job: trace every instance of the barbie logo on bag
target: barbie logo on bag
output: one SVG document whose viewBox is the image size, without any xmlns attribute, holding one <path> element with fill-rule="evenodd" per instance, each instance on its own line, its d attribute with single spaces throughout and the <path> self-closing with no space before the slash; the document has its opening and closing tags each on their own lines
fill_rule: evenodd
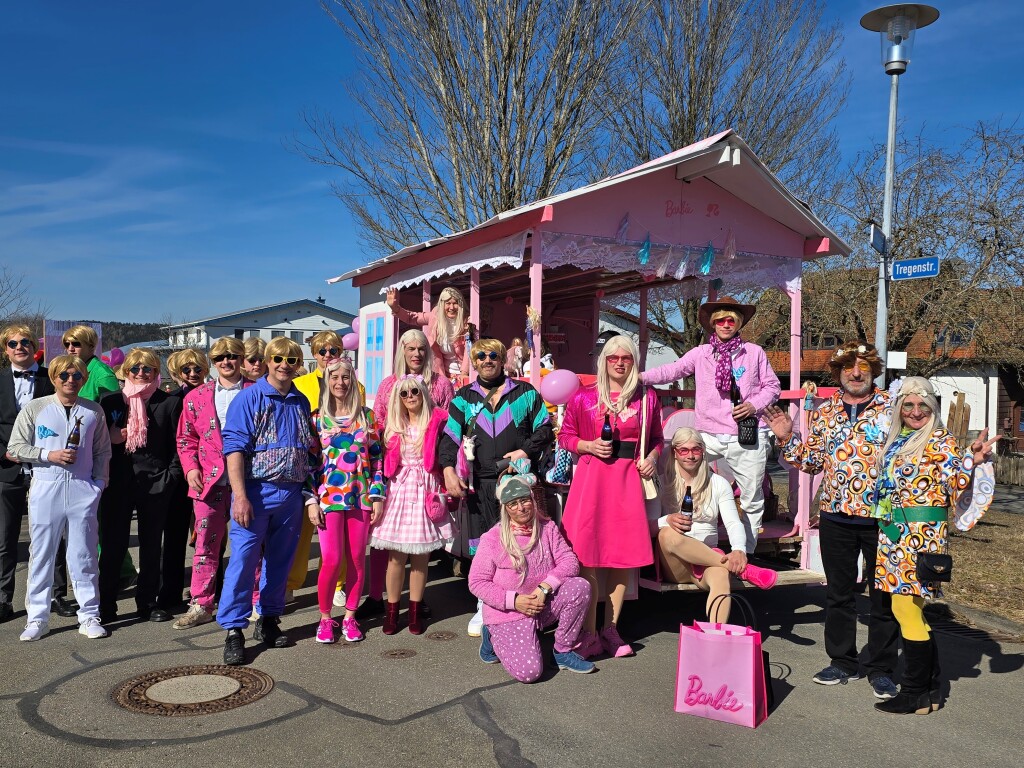
<svg viewBox="0 0 1024 768">
<path fill-rule="evenodd" d="M 689 676 L 687 688 L 684 699 L 686 706 L 709 706 L 716 710 L 723 710 L 731 712 L 739 711 L 744 705 L 736 699 L 734 692 L 726 684 L 722 684 L 714 694 L 703 691 L 703 682 L 700 676 L 694 674 Z"/>
</svg>

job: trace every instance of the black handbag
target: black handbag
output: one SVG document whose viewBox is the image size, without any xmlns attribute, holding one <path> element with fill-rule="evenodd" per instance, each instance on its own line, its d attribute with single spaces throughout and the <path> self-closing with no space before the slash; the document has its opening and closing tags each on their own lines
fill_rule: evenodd
<svg viewBox="0 0 1024 768">
<path fill-rule="evenodd" d="M 919 582 L 950 582 L 952 577 L 953 561 L 949 554 L 942 553 L 918 552 L 916 574 Z"/>
<path fill-rule="evenodd" d="M 750 447 L 756 447 L 758 444 L 758 420 L 756 416 L 751 416 L 738 422 L 738 442 L 741 446 Z"/>
</svg>

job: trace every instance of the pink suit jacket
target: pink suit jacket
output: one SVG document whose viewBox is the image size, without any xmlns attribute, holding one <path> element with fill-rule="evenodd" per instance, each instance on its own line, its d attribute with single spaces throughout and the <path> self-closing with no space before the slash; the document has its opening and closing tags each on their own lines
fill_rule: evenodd
<svg viewBox="0 0 1024 768">
<path fill-rule="evenodd" d="M 215 402 L 216 381 L 209 381 L 191 391 L 185 398 L 176 434 L 177 451 L 186 477 L 189 471 L 195 469 L 201 472 L 204 489 L 198 494 L 189 487 L 188 496 L 194 499 L 205 500 L 221 478 L 226 475 L 221 428 L 217 414 Z M 252 382 L 245 380 L 242 389 L 251 386 Z"/>
</svg>

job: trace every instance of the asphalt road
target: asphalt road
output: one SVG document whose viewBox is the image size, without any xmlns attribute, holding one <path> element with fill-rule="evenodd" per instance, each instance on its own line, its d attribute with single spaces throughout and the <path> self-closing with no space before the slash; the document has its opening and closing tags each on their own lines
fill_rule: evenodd
<svg viewBox="0 0 1024 768">
<path fill-rule="evenodd" d="M 118 624 L 110 639 L 90 641 L 76 633 L 74 619 L 53 618 L 50 635 L 35 643 L 18 643 L 24 613 L 0 627 L 3 675 L 0 681 L 0 763 L 4 766 L 175 766 L 322 765 L 359 767 L 409 765 L 590 766 L 848 766 L 914 764 L 1017 766 L 1024 743 L 1019 730 L 1020 689 L 1024 686 L 1024 646 L 942 632 L 937 634 L 950 689 L 946 708 L 929 716 L 891 717 L 874 712 L 867 681 L 832 687 L 817 686 L 809 678 L 827 662 L 822 650 L 822 588 L 786 587 L 767 593 L 749 593 L 765 630 L 778 705 L 757 731 L 673 712 L 679 622 L 703 617 L 703 598 L 690 594 L 644 595 L 627 606 L 621 630 L 639 649 L 635 658 L 599 660 L 597 674 L 577 675 L 550 669 L 537 685 L 512 683 L 500 666 L 486 666 L 477 659 L 477 642 L 464 634 L 472 603 L 461 579 L 432 582 L 427 594 L 436 616 L 429 631 L 448 630 L 456 636 L 447 642 L 412 636 L 406 631 L 386 638 L 373 621 L 362 644 L 323 646 L 313 641 L 317 618 L 314 586 L 305 587 L 282 623 L 295 646 L 269 651 L 248 642 L 251 665 L 273 676 L 276 686 L 263 700 L 226 712 L 180 719 L 130 713 L 112 703 L 111 689 L 130 676 L 180 665 L 220 663 L 223 632 L 214 625 L 176 632 L 167 624 Z M 17 605 L 23 600 L 25 565 L 20 565 Z M 396 659 L 396 650 L 415 650 L 415 656 Z M 130 611 L 131 599 L 126 595 L 121 611 Z"/>
</svg>

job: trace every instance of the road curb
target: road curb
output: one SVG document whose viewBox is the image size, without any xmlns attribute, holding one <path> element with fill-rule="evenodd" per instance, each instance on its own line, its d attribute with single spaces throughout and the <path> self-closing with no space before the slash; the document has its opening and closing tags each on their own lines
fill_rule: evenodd
<svg viewBox="0 0 1024 768">
<path fill-rule="evenodd" d="M 926 606 L 926 613 L 930 618 L 957 621 L 961 622 L 965 620 L 972 626 L 985 631 L 1016 637 L 1016 642 L 1024 643 L 1024 625 L 989 612 L 971 607 L 949 600 L 944 600 Z"/>
</svg>

